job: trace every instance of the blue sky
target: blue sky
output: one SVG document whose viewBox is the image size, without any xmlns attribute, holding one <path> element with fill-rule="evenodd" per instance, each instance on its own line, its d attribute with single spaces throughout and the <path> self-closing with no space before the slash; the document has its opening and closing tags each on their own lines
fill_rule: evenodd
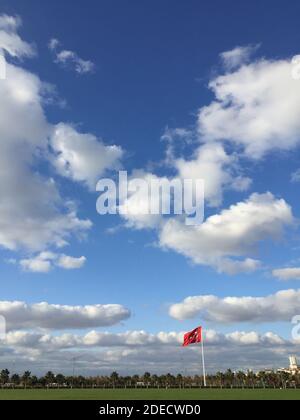
<svg viewBox="0 0 300 420">
<path fill-rule="evenodd" d="M 300 81 L 289 79 L 286 70 L 299 51 L 300 37 L 298 29 L 300 5 L 297 1 L 238 2 L 234 1 L 142 1 L 29 1 L 3 0 L 0 7 L 0 15 L 14 18 L 18 15 L 22 22 L 12 24 L 4 19 L 0 31 L 19 37 L 32 48 L 32 54 L 26 53 L 24 45 L 13 55 L 0 36 L 0 46 L 10 66 L 27 75 L 24 82 L 27 90 L 30 74 L 48 85 L 49 92 L 35 98 L 34 112 L 24 104 L 24 121 L 14 120 L 13 107 L 4 112 L 11 120 L 0 121 L 1 135 L 10 137 L 14 124 L 20 124 L 20 132 L 28 129 L 26 119 L 36 126 L 46 119 L 45 138 L 27 148 L 35 159 L 24 162 L 31 175 L 39 174 L 45 183 L 52 179 L 60 196 L 60 206 L 72 199 L 78 219 L 92 221 L 91 229 L 83 228 L 84 237 L 77 238 L 77 227 L 71 227 L 67 245 L 59 248 L 51 236 L 46 244 L 41 241 L 33 248 L 27 245 L 24 233 L 16 233 L 16 225 L 9 218 L 1 236 L 1 301 L 6 301 L 4 315 L 13 301 L 25 302 L 29 306 L 41 302 L 72 307 L 76 306 L 117 304 L 128 309 L 131 314 L 110 323 L 87 323 L 83 328 L 79 321 L 63 329 L 59 323 L 48 328 L 37 320 L 19 328 L 11 326 L 12 333 L 43 334 L 61 335 L 63 331 L 81 336 L 91 330 L 116 334 L 143 330 L 155 336 L 159 331 L 180 333 L 200 324 L 222 336 L 226 364 L 234 366 L 233 352 L 239 350 L 225 334 L 255 331 L 259 336 L 256 343 L 250 343 L 238 367 L 284 364 L 290 349 L 297 353 L 297 343 L 291 342 L 291 317 L 300 311 L 300 298 L 297 291 L 300 278 L 298 226 L 300 183 L 290 178 L 300 167 L 300 128 L 297 122 L 297 108 L 300 104 Z M 218 147 L 219 153 L 225 153 L 206 176 L 214 178 L 221 170 L 224 182 L 217 180 L 207 198 L 205 212 L 206 220 L 242 203 L 250 213 L 243 220 L 248 229 L 232 245 L 227 237 L 224 220 L 224 238 L 218 226 L 216 251 L 204 251 L 200 232 L 194 249 L 191 230 L 176 238 L 180 225 L 167 235 L 163 227 L 137 229 L 134 220 L 128 227 L 128 220 L 117 216 L 101 216 L 96 213 L 97 193 L 87 186 L 91 162 L 85 161 L 85 174 L 79 181 L 75 166 L 72 176 L 67 175 L 66 167 L 58 169 L 57 154 L 47 155 L 62 146 L 66 133 L 54 135 L 52 131 L 62 123 L 73 128 L 84 146 L 83 133 L 91 133 L 107 154 L 113 145 L 123 152 L 117 164 L 130 173 L 137 169 L 159 176 L 169 176 L 177 171 L 178 159 L 183 159 L 185 171 L 189 172 L 189 161 L 196 160 L 200 175 L 206 158 L 197 161 L 197 153 L 205 147 Z M 231 322 L 226 322 L 226 307 L 219 323 L 214 312 L 210 321 L 204 312 L 214 311 L 214 302 L 209 305 L 197 304 L 192 316 L 188 316 L 183 306 L 175 316 L 170 316 L 170 305 L 182 302 L 188 297 L 213 295 L 221 299 L 228 297 L 265 297 L 292 288 L 291 297 L 275 300 L 272 307 L 250 301 L 249 316 L 231 315 Z M 62 355 L 55 359 L 55 352 L 42 357 L 38 345 L 8 344 L 8 359 L 20 357 L 20 367 L 29 364 L 33 370 L 52 362 L 57 369 L 63 366 Z M 165 358 L 165 348 L 159 341 L 155 359 L 161 354 L 157 370 L 175 370 L 180 348 L 179 340 L 171 344 L 174 360 L 170 366 Z M 129 361 L 119 353 L 109 365 L 107 353 L 111 347 L 98 345 L 107 369 L 125 369 Z M 48 216 L 30 213 L 41 197 L 32 193 L 30 205 L 24 207 L 24 218 L 41 217 L 42 223 L 36 228 L 38 237 L 49 221 Z M 223 88 L 241 102 L 239 110 L 224 99 L 222 111 L 213 109 L 217 94 L 222 95 Z M 256 267 L 230 270 L 223 269 L 224 258 L 234 262 L 249 259 L 261 262 Z M 47 259 L 50 269 L 32 269 L 23 261 L 35 261 L 42 252 L 52 252 L 56 256 Z M 164 162 L 167 144 L 162 138 L 168 128 L 175 153 L 171 166 Z M 22 165 L 22 135 L 13 135 L 15 159 L 10 165 Z M 84 265 L 74 260 L 71 267 L 62 267 L 58 260 L 65 255 L 74 258 L 85 257 Z M 116 176 L 117 165 L 108 165 L 96 175 Z M 281 337 L 284 343 L 266 342 L 263 335 L 270 331 Z M 9 206 L 22 188 L 21 178 L 19 186 L 12 182 Z M 214 336 L 211 342 L 210 368 L 216 371 Z M 234 213 L 229 217 L 233 229 L 242 229 L 238 216 Z M 84 71 L 75 70 L 81 59 L 92 64 L 92 68 Z M 233 50 L 237 65 L 220 54 Z M 69 345 L 67 351 L 89 352 L 85 347 Z M 248 185 L 238 189 L 233 182 L 238 176 Z M 218 80 L 221 90 L 214 92 L 209 83 Z M 88 371 L 89 356 L 83 357 L 82 370 Z M 151 367 L 151 353 L 145 362 L 139 353 L 136 358 Z M 185 129 L 185 135 L 176 139 L 175 132 L 177 128 Z M 5 86 L 6 81 L 1 81 L 4 95 L 14 95 Z M 50 39 L 58 39 L 57 47 L 49 48 Z M 59 54 L 64 51 L 73 52 L 66 60 Z M 251 345 L 255 346 L 256 357 L 251 360 Z M 196 362 L 189 352 L 191 371 Z M 204 241 L 216 240 L 202 232 Z M 7 107 L 6 97 L 2 95 L 1 103 Z M 230 120 L 230 109 L 235 111 L 235 118 Z M 203 114 L 204 107 L 208 107 L 209 116 Z M 279 274 L 276 269 L 290 269 Z M 22 105 L 17 104 L 15 116 Z M 261 124 L 251 131 L 258 120 Z M 256 222 L 266 216 L 266 222 Z M 112 234 L 107 230 L 118 227 Z M 217 202 L 211 205 L 217 193 Z M 263 314 L 256 318 L 255 311 Z"/>
</svg>

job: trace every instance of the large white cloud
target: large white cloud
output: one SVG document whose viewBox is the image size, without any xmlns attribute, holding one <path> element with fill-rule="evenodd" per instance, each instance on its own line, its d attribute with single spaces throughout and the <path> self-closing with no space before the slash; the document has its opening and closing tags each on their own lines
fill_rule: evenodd
<svg viewBox="0 0 300 420">
<path fill-rule="evenodd" d="M 212 295 L 191 296 L 186 298 L 181 302 L 170 305 L 169 312 L 170 316 L 178 320 L 198 318 L 213 322 L 226 323 L 253 322 L 267 322 L 290 321 L 294 315 L 300 313 L 300 289 L 296 290 L 290 289 L 280 291 L 270 295 L 262 297 L 245 296 L 241 297 L 226 297 L 222 298 Z"/>
<path fill-rule="evenodd" d="M 116 304 L 101 304 L 81 306 L 56 305 L 45 302 L 30 304 L 20 301 L 0 301 L 0 314 L 5 317 L 8 330 L 41 328 L 52 329 L 71 329 L 88 328 L 113 325 L 127 319 L 130 315 L 130 311 L 122 305 Z"/>
<path fill-rule="evenodd" d="M 78 182 L 83 182 L 93 191 L 95 191 L 96 184 L 100 176 L 108 169 L 117 168 L 120 164 L 120 160 L 123 153 L 122 148 L 114 145 L 108 146 L 91 134 L 84 134 L 80 133 L 73 127 L 67 124 L 59 123 L 55 128 L 51 138 L 51 146 L 55 154 L 52 161 L 59 174 Z"/>
<path fill-rule="evenodd" d="M 246 191 L 252 182 L 242 171 L 240 165 L 241 152 L 251 158 L 261 158 L 269 151 L 279 149 L 289 149 L 296 146 L 300 137 L 300 125 L 297 111 L 300 107 L 300 85 L 296 83 L 292 76 L 292 66 L 290 60 L 259 60 L 250 62 L 250 57 L 258 46 L 238 47 L 221 55 L 227 72 L 211 81 L 210 86 L 217 98 L 208 106 L 200 109 L 198 117 L 198 135 L 186 129 L 171 130 L 168 128 L 162 138 L 167 142 L 166 164 L 181 179 L 203 179 L 205 183 L 205 203 L 212 207 L 222 205 L 224 190 Z M 252 194 L 249 199 L 235 204 L 228 209 L 208 218 L 201 226 L 195 227 L 186 226 L 181 220 L 172 218 L 166 222 L 161 218 L 145 215 L 135 215 L 134 210 L 145 205 L 146 200 L 135 194 L 127 201 L 132 212 L 124 216 L 129 227 L 146 228 L 156 228 L 159 235 L 159 242 L 162 247 L 172 249 L 190 258 L 196 263 L 211 266 L 219 271 L 231 274 L 254 271 L 262 265 L 256 256 L 261 240 L 279 237 L 284 227 L 293 224 L 293 218 L 290 206 L 282 199 L 277 199 L 270 193 L 264 194 Z M 179 138 L 183 142 L 195 141 L 196 137 L 201 144 L 197 143 L 194 152 L 190 158 L 176 156 L 176 148 Z M 143 178 L 167 179 L 151 173 L 143 173 Z M 229 148 L 223 139 L 231 143 Z M 233 152 L 232 144 L 237 145 Z"/>
<path fill-rule="evenodd" d="M 242 65 L 236 70 L 229 71 L 223 75 L 218 76 L 210 82 L 209 86 L 216 98 L 211 104 L 200 109 L 198 121 L 199 133 L 203 141 L 213 141 L 226 140 L 243 148 L 247 156 L 251 158 L 260 158 L 270 151 L 277 150 L 290 150 L 300 143 L 300 122 L 299 118 L 300 100 L 300 82 L 292 77 L 292 60 L 271 60 L 261 59 L 247 64 Z"/>
<path fill-rule="evenodd" d="M 227 272 L 233 274 L 240 271 L 251 271 L 259 266 L 259 262 L 249 257 L 249 254 L 254 253 L 262 240 L 273 238 L 279 238 L 284 227 L 293 224 L 293 218 L 290 206 L 282 199 L 276 199 L 271 193 L 259 194 L 254 193 L 247 200 L 236 204 L 218 214 L 208 217 L 202 225 L 190 227 L 175 219 L 167 221 L 160 232 L 160 246 L 172 249 L 190 258 L 197 264 L 209 265 L 216 268 L 221 272 Z M 235 259 L 246 257 L 246 259 Z"/>
<path fill-rule="evenodd" d="M 0 192 L 2 199 L 0 205 L 0 245 L 12 250 L 19 248 L 39 249 L 51 245 L 61 246 L 66 243 L 71 233 L 82 233 L 91 227 L 91 221 L 79 219 L 76 214 L 76 208 L 71 201 L 63 200 L 59 193 L 55 181 L 50 177 L 45 177 L 32 168 L 47 150 L 47 138 L 50 128 L 43 111 L 42 102 L 43 84 L 36 76 L 14 65 L 7 64 L 7 79 L 0 82 L 0 100 L 1 104 L 0 125 Z"/>
<path fill-rule="evenodd" d="M 59 247 L 66 245 L 73 235 L 84 237 L 92 225 L 91 221 L 79 218 L 77 214 L 77 206 L 73 200 L 61 195 L 56 182 L 46 168 L 49 159 L 61 173 L 75 181 L 81 181 L 91 186 L 92 180 L 110 166 L 115 167 L 116 160 L 123 154 L 118 146 L 107 146 L 90 134 L 81 134 L 69 125 L 61 123 L 55 126 L 49 123 L 45 114 L 45 105 L 51 98 L 52 90 L 35 75 L 19 66 L 6 62 L 6 79 L 0 81 L 0 193 L 1 197 L 0 208 L 0 246 L 12 250 L 20 250 L 40 251 L 52 246 Z M 32 51 L 28 44 L 15 42 L 19 39 L 16 32 L 20 24 L 20 19 L 4 15 L 0 15 L 0 49 L 13 56 L 28 56 Z M 49 151 L 49 138 L 52 147 Z M 47 269 L 45 262 L 43 269 Z"/>
<path fill-rule="evenodd" d="M 241 170 L 240 163 L 241 154 L 251 158 L 260 158 L 270 151 L 278 149 L 288 150 L 296 146 L 300 137 L 300 125 L 297 111 L 300 107 L 300 85 L 292 78 L 292 65 L 290 60 L 267 60 L 263 59 L 250 62 L 250 57 L 258 46 L 236 48 L 221 55 L 227 71 L 224 75 L 216 77 L 210 84 L 216 98 L 209 106 L 200 109 L 198 117 L 198 139 L 202 144 L 196 148 L 191 158 L 175 157 L 175 141 L 178 137 L 190 140 L 195 135 L 186 130 L 172 131 L 168 129 L 163 137 L 168 142 L 166 162 L 180 178 L 202 178 L 205 182 L 205 199 L 208 206 L 221 206 L 224 192 L 229 189 L 245 191 L 252 182 Z M 128 225 L 142 228 L 153 227 L 158 228 L 161 246 L 172 249 L 192 259 L 195 263 L 209 265 L 225 273 L 252 272 L 262 264 L 254 257 L 261 240 L 278 237 L 284 226 L 292 224 L 291 209 L 284 200 L 280 200 L 268 194 L 252 194 L 248 200 L 232 205 L 229 209 L 208 218 L 202 226 L 193 228 L 185 226 L 181 221 L 174 219 L 167 222 L 149 217 L 138 217 L 130 214 Z M 232 145 L 238 146 L 232 151 Z M 227 141 L 231 143 L 227 148 Z"/>
</svg>

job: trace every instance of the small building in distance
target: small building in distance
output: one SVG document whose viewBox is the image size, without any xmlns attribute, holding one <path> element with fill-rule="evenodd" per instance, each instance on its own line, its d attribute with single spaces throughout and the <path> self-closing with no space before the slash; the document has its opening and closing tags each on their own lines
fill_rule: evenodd
<svg viewBox="0 0 300 420">
<path fill-rule="evenodd" d="M 289 367 L 287 368 L 282 368 L 278 369 L 278 372 L 283 372 L 291 374 L 295 374 L 300 373 L 300 367 L 298 364 L 297 358 L 295 355 L 291 355 L 290 357 L 289 355 Z"/>
</svg>

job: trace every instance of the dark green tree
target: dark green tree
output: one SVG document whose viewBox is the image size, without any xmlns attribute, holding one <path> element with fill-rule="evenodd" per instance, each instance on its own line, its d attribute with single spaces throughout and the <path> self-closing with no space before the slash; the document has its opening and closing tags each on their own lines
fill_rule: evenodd
<svg viewBox="0 0 300 420">
<path fill-rule="evenodd" d="M 21 380 L 22 378 L 22 383 L 24 384 L 25 388 L 30 384 L 31 374 L 31 372 L 29 371 L 25 371 L 23 374 Z"/>
<path fill-rule="evenodd" d="M 0 376 L 1 384 L 3 385 L 9 382 L 9 377 L 10 371 L 9 373 L 8 369 L 4 369 L 0 372 Z"/>
</svg>

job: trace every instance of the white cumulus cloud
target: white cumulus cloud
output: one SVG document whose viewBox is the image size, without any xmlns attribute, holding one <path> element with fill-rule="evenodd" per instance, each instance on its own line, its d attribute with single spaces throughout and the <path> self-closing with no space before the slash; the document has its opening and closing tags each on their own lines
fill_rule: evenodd
<svg viewBox="0 0 300 420">
<path fill-rule="evenodd" d="M 120 166 L 120 160 L 123 154 L 121 147 L 114 145 L 106 145 L 100 140 L 93 135 L 88 133 L 87 134 L 79 133 L 75 128 L 68 124 L 60 123 L 55 127 L 51 137 L 50 143 L 54 153 L 52 162 L 59 174 L 78 182 L 83 182 L 93 191 L 95 191 L 96 184 L 100 176 L 108 169 L 113 169 Z"/>
<path fill-rule="evenodd" d="M 267 296 L 257 297 L 248 296 L 236 297 L 231 296 L 222 298 L 212 295 L 191 296 L 186 298 L 181 302 L 170 305 L 169 312 L 170 316 L 179 320 L 199 318 L 212 322 L 225 323 L 254 322 L 271 322 L 290 321 L 292 317 L 300 311 L 300 289 L 296 290 L 291 289 L 287 290 L 283 290 Z"/>
<path fill-rule="evenodd" d="M 0 314 L 5 317 L 8 330 L 27 329 L 41 328 L 61 330 L 62 329 L 72 329 L 89 328 L 107 326 L 111 326 L 129 318 L 130 314 L 129 310 L 123 306 L 118 304 L 100 304 L 80 306 L 74 306 L 51 304 L 45 302 L 29 304 L 21 301 L 0 301 Z"/>
<path fill-rule="evenodd" d="M 68 270 L 73 269 L 77 269 L 82 268 L 86 261 L 86 257 L 82 256 L 77 258 L 78 257 L 74 257 L 66 255 L 61 255 L 58 260 L 57 263 L 58 266 Z"/>
<path fill-rule="evenodd" d="M 50 271 L 56 266 L 67 270 L 78 269 L 83 267 L 86 261 L 86 257 L 83 256 L 79 257 L 74 257 L 63 254 L 59 254 L 51 252 L 45 251 L 29 258 L 20 259 L 19 263 L 22 269 L 26 271 L 35 272 L 46 273 Z"/>
<path fill-rule="evenodd" d="M 279 238 L 285 226 L 291 225 L 293 221 L 291 207 L 282 199 L 277 199 L 270 193 L 261 194 L 253 193 L 246 201 L 235 204 L 215 215 L 208 217 L 203 224 L 191 227 L 176 219 L 169 220 L 164 224 L 160 233 L 160 246 L 171 249 L 190 258 L 194 263 L 215 267 L 218 271 L 233 274 L 240 271 L 250 271 L 259 267 L 259 262 L 248 256 L 255 251 L 262 240 Z"/>
<path fill-rule="evenodd" d="M 209 86 L 215 96 L 215 100 L 210 104 L 201 108 L 199 112 L 198 121 L 199 133 L 203 141 L 228 141 L 243 149 L 247 156 L 251 158 L 262 158 L 268 151 L 279 150 L 290 150 L 299 145 L 300 133 L 300 122 L 298 112 L 300 105 L 300 84 L 292 76 L 292 64 L 290 59 L 272 60 L 261 59 L 241 66 L 211 80 Z M 240 54 L 233 50 L 231 56 L 240 58 Z M 227 52 L 227 62 L 230 53 Z"/>
<path fill-rule="evenodd" d="M 118 146 L 106 146 L 91 134 L 79 134 L 71 125 L 62 123 L 54 126 L 47 119 L 45 106 L 51 99 L 52 92 L 48 85 L 44 83 L 35 74 L 7 61 L 6 66 L 6 78 L 0 82 L 0 193 L 1 197 L 0 208 L 0 246 L 10 250 L 38 252 L 53 247 L 65 246 L 73 236 L 84 238 L 92 225 L 91 220 L 78 218 L 77 206 L 72 198 L 61 195 L 56 181 L 52 176 L 52 171 L 46 174 L 42 169 L 50 160 L 61 175 L 70 177 L 74 182 L 83 182 L 92 187 L 92 180 L 112 165 L 114 169 L 116 162 L 123 154 Z M 0 15 L 0 47 L 11 55 L 20 57 L 31 55 L 32 49 L 24 42 L 14 42 L 19 39 L 16 32 L 20 25 L 21 19 L 5 15 Z M 37 271 L 48 271 L 49 263 L 39 260 L 22 262 L 25 268 Z"/>
</svg>

